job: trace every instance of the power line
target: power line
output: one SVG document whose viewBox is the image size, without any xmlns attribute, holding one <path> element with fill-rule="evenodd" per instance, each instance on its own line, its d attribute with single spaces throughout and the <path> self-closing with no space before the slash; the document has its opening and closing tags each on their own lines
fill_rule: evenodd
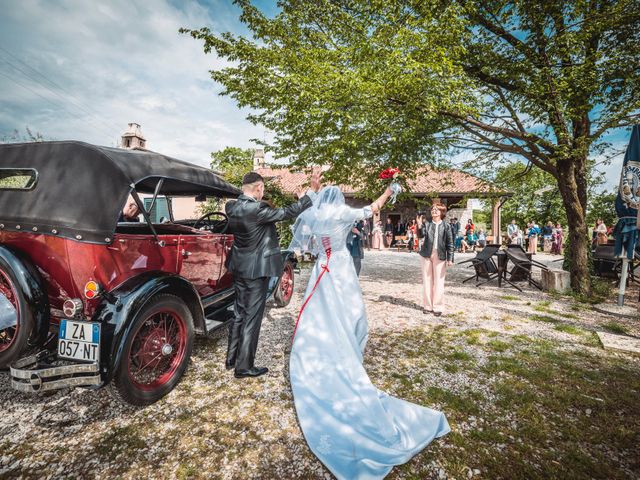
<svg viewBox="0 0 640 480">
<path fill-rule="evenodd" d="M 95 111 L 61 86 L 45 76 L 32 66 L 26 63 L 6 49 L 0 45 L 0 50 L 1 50 L 11 57 L 43 79 L 49 84 L 63 92 L 68 98 L 64 97 L 50 87 L 42 83 L 42 81 L 35 78 L 24 70 L 11 62 L 5 58 L 5 62 L 28 78 L 42 86 L 64 100 L 66 102 L 70 103 L 87 114 L 92 116 L 103 125 L 110 130 L 113 129 L 117 132 L 119 132 L 120 128 L 106 123 L 97 115 Z"/>
<path fill-rule="evenodd" d="M 68 109 L 67 109 L 65 105 L 57 103 L 38 92 L 29 86 L 13 78 L 4 72 L 0 71 L 0 75 L 1 75 L 15 83 L 25 89 L 28 90 L 51 104 L 54 106 L 63 110 L 75 117 L 80 118 L 77 114 L 75 114 Z M 95 128 L 99 130 L 103 133 L 107 133 L 110 138 L 113 133 L 104 131 L 100 126 L 95 124 L 91 119 L 87 119 L 88 123 L 89 123 Z"/>
</svg>

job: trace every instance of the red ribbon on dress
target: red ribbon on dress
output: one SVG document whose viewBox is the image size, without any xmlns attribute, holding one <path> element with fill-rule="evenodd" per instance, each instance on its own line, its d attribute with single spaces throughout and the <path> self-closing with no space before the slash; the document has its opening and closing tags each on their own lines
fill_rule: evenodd
<svg viewBox="0 0 640 480">
<path fill-rule="evenodd" d="M 322 243 L 325 248 L 325 252 L 327 257 L 327 261 L 326 264 L 321 264 L 321 268 L 322 270 L 319 275 L 312 290 L 307 298 L 304 302 L 300 310 L 295 326 L 292 338 L 292 345 L 295 338 L 296 333 L 301 316 L 306 306 L 312 297 L 318 287 L 319 283 L 325 272 L 329 272 L 328 264 L 330 259 L 331 254 L 330 239 L 329 237 L 322 237 Z"/>
</svg>

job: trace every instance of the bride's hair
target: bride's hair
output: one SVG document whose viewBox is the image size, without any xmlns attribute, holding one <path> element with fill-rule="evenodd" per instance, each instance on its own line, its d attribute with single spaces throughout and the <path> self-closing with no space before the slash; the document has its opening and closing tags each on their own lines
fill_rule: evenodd
<svg viewBox="0 0 640 480">
<path fill-rule="evenodd" d="M 442 218 L 444 218 L 446 214 L 447 210 L 447 208 L 444 204 L 440 203 L 434 203 L 432 206 L 432 208 L 436 207 L 440 211 L 441 217 Z"/>
</svg>

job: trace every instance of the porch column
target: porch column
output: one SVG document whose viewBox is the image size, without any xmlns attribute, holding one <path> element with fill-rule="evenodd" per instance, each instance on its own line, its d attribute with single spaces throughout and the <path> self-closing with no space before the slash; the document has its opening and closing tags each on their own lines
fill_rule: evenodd
<svg viewBox="0 0 640 480">
<path fill-rule="evenodd" d="M 493 200 L 492 209 L 492 229 L 493 243 L 500 244 L 502 243 L 501 230 L 501 198 L 497 198 Z"/>
</svg>

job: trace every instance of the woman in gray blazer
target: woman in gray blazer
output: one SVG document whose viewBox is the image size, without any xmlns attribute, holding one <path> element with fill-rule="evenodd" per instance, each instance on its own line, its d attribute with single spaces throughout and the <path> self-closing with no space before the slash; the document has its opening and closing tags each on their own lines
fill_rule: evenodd
<svg viewBox="0 0 640 480">
<path fill-rule="evenodd" d="M 452 230 L 443 220 L 446 214 L 446 206 L 440 203 L 435 203 L 431 209 L 432 221 L 423 223 L 421 217 L 418 217 L 418 227 L 421 231 L 424 241 L 419 252 L 421 256 L 421 267 L 423 279 L 423 299 L 424 313 L 432 313 L 437 316 L 443 315 L 444 307 L 444 288 L 446 267 L 453 265 L 454 243 Z"/>
</svg>

